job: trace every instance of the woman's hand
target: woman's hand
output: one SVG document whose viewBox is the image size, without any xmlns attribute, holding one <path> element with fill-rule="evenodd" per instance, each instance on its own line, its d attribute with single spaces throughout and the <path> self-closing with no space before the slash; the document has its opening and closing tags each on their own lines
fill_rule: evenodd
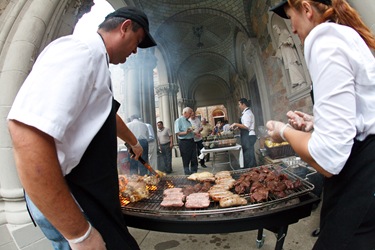
<svg viewBox="0 0 375 250">
<path fill-rule="evenodd" d="M 275 142 L 280 143 L 284 141 L 282 137 L 280 135 L 280 131 L 284 128 L 286 124 L 278 121 L 276 121 L 271 120 L 267 122 L 266 125 L 268 132 L 268 134 L 273 142 Z"/>
<path fill-rule="evenodd" d="M 312 130 L 314 126 L 314 121 L 313 123 L 314 117 L 305 113 L 298 111 L 290 111 L 288 112 L 287 113 L 288 121 L 291 126 L 296 129 L 299 130 L 303 131 L 308 132 Z"/>
</svg>

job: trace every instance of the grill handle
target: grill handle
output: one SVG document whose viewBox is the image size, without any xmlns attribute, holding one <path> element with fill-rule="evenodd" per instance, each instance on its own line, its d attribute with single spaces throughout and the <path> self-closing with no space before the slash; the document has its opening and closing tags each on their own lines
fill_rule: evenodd
<svg viewBox="0 0 375 250">
<path fill-rule="evenodd" d="M 159 176 L 157 172 L 140 156 L 139 155 L 138 161 L 140 161 L 143 165 L 144 166 L 154 175 L 157 176 Z M 129 153 L 130 153 L 132 157 L 133 156 L 135 155 L 131 147 L 128 143 L 124 143 L 127 148 Z"/>
</svg>

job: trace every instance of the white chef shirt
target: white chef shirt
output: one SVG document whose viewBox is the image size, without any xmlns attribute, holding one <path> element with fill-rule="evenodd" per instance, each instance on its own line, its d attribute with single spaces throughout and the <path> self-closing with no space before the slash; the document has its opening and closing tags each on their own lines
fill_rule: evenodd
<svg viewBox="0 0 375 250">
<path fill-rule="evenodd" d="M 202 127 L 200 119 L 197 117 L 194 118 L 196 119 L 189 118 L 190 124 L 191 122 L 193 129 L 194 127 L 194 133 L 198 133 L 199 131 Z M 197 142 L 202 140 L 202 136 L 198 136 L 194 135 L 194 141 Z"/>
<path fill-rule="evenodd" d="M 83 37 L 72 35 L 60 38 L 48 45 L 40 55 L 34 65 L 32 70 L 19 91 L 7 119 L 13 119 L 34 127 L 53 137 L 55 141 L 59 160 L 64 175 L 68 174 L 79 162 L 89 144 L 107 119 L 112 106 L 112 96 L 110 72 L 108 68 L 108 59 L 103 41 L 98 34 L 94 33 Z"/>
<path fill-rule="evenodd" d="M 254 116 L 250 108 L 246 108 L 242 113 L 241 119 L 241 123 L 247 127 L 249 131 L 249 135 L 256 135 L 254 129 L 255 124 L 254 123 Z"/>
<path fill-rule="evenodd" d="M 368 47 L 359 35 L 350 27 L 328 22 L 316 26 L 306 38 L 304 52 L 313 83 L 314 99 L 314 131 L 308 145 L 309 152 L 319 165 L 332 174 L 340 173 L 350 154 L 354 139 L 363 140 L 370 134 L 375 134 L 375 59 Z"/>
</svg>

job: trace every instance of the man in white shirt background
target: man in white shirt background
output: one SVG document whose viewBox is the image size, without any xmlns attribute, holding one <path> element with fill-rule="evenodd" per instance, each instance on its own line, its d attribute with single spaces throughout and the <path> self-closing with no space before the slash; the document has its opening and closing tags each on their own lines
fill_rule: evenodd
<svg viewBox="0 0 375 250">
<path fill-rule="evenodd" d="M 191 123 L 193 127 L 194 135 L 194 141 L 196 145 L 197 149 L 197 156 L 201 155 L 200 154 L 200 150 L 204 147 L 203 144 L 202 135 L 200 134 L 203 129 L 201 122 L 199 118 L 195 116 L 195 112 L 192 112 L 190 117 L 189 120 Z M 204 158 L 202 159 L 200 159 L 200 166 L 203 168 L 207 168 L 206 164 L 205 166 L 205 162 Z"/>
<path fill-rule="evenodd" d="M 141 157 L 146 161 L 148 161 L 149 147 L 149 130 L 146 124 L 141 121 L 140 122 L 139 115 L 135 114 L 130 117 L 131 120 L 132 121 L 126 124 L 131 131 L 135 135 L 143 149 L 143 152 Z M 130 162 L 130 174 L 138 174 L 142 176 L 148 174 L 149 174 L 148 171 L 145 166 L 141 165 L 143 164 L 137 160 L 130 158 L 131 154 L 127 154 Z"/>
<path fill-rule="evenodd" d="M 173 140 L 172 133 L 169 128 L 164 127 L 163 122 L 158 120 L 157 125 L 157 129 L 158 127 L 157 133 L 158 143 L 161 154 L 161 158 L 163 159 L 163 167 L 159 166 L 160 169 L 168 174 L 172 173 L 172 156 Z"/>
</svg>

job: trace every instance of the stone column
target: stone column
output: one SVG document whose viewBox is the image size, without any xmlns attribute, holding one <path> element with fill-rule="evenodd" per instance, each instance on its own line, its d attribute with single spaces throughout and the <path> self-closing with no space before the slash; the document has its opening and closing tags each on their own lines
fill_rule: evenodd
<svg viewBox="0 0 375 250">
<path fill-rule="evenodd" d="M 17 92 L 29 73 L 42 47 L 43 39 L 49 36 L 47 31 L 50 27 L 50 24 L 60 19 L 64 8 L 68 1 L 52 0 L 48 1 L 38 0 L 14 0 L 9 2 L 1 16 L 0 23 L 0 139 L 0 157 L 1 161 L 0 168 L 0 231 L 1 233 L 0 242 L 5 248 L 14 249 L 19 249 L 23 247 L 32 245 L 34 242 L 38 242 L 39 249 L 50 249 L 51 245 L 47 240 L 43 240 L 43 236 L 38 228 L 34 228 L 26 208 L 23 195 L 23 189 L 18 178 L 12 151 L 12 145 L 7 127 L 7 123 L 6 118 Z M 4 242 L 8 237 L 9 241 Z"/>
<path fill-rule="evenodd" d="M 18 177 L 13 159 L 12 146 L 7 127 L 6 118 L 12 103 L 20 87 L 27 76 L 37 56 L 47 25 L 50 21 L 55 11 L 60 5 L 59 0 L 49 1 L 47 3 L 43 1 L 23 1 L 11 1 L 4 12 L 2 18 L 7 21 L 1 24 L 1 29 L 0 36 L 1 40 L 0 75 L 0 94 L 1 98 L 0 109 L 1 122 L 0 131 L 2 139 L 0 143 L 0 158 L 3 162 L 0 166 L 0 194 L 3 200 L 5 216 L 0 216 L 1 220 L 0 225 L 4 220 L 10 224 L 23 224 L 31 221 L 25 207 L 23 196 L 23 190 Z"/>
<path fill-rule="evenodd" d="M 124 81 L 123 85 L 124 93 L 122 103 L 125 116 L 125 119 L 130 118 L 131 115 L 136 114 L 141 115 L 140 102 L 140 90 L 137 76 L 138 74 L 138 68 L 137 63 L 135 57 L 131 56 L 131 57 L 127 59 L 126 63 L 121 66 L 124 71 Z"/>
<path fill-rule="evenodd" d="M 156 65 L 156 58 L 153 53 L 155 51 L 152 49 L 139 49 L 137 54 L 133 55 L 127 59 L 126 63 L 123 65 L 124 73 L 124 96 L 123 105 L 125 105 L 125 116 L 127 118 L 134 114 L 138 114 L 143 118 L 144 122 L 151 124 L 156 132 L 155 97 L 153 75 L 153 70 Z"/>
<path fill-rule="evenodd" d="M 164 84 L 156 87 L 155 88 L 157 94 L 159 98 L 159 110 L 161 119 L 163 122 L 165 127 L 172 129 L 174 125 L 174 120 L 177 119 L 176 100 L 176 95 L 178 90 L 178 86 L 174 84 Z"/>
</svg>

